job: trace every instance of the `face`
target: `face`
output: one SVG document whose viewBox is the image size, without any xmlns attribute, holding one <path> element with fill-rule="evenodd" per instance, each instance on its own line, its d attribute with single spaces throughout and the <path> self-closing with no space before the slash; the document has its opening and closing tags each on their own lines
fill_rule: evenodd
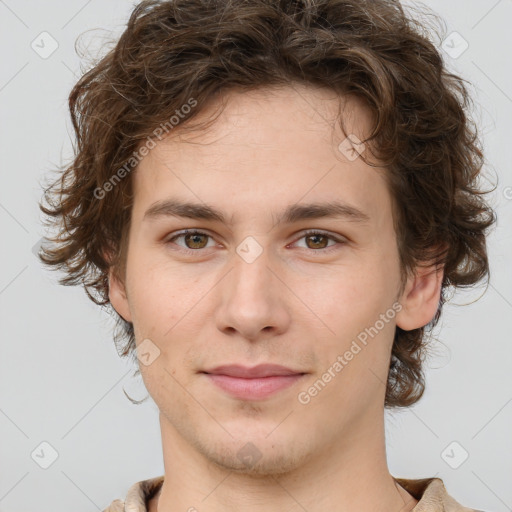
<svg viewBox="0 0 512 512">
<path fill-rule="evenodd" d="M 381 168 L 370 167 L 346 147 L 345 136 L 335 121 L 339 103 L 333 92 L 298 86 L 229 94 L 225 110 L 209 129 L 188 133 L 173 132 L 169 138 L 158 142 L 133 175 L 135 196 L 131 222 L 124 283 L 111 279 L 110 296 L 113 306 L 127 320 L 133 323 L 138 347 L 148 348 L 150 364 L 139 364 L 145 386 L 160 410 L 163 427 L 174 433 L 174 439 L 191 447 L 209 461 L 234 471 L 277 474 L 299 467 L 304 461 L 355 445 L 372 432 L 374 420 L 382 413 L 391 347 L 397 320 L 408 321 L 397 300 L 401 282 L 389 191 Z M 285 366 L 295 375 L 250 380 L 205 373 L 221 365 L 254 366 L 267 363 Z M 342 114 L 346 132 L 363 138 L 370 125 L 370 116 L 361 103 L 345 99 Z M 319 210 L 296 208 L 314 203 L 323 207 L 336 202 L 346 206 L 324 217 Z M 204 207 L 200 212 L 191 207 L 177 209 L 178 203 L 191 203 Z M 284 215 L 292 206 L 294 215 Z"/>
</svg>

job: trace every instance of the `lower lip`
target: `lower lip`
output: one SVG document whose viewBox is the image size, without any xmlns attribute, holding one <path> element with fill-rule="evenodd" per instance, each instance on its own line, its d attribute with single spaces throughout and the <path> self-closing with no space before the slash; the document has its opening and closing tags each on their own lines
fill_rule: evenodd
<svg viewBox="0 0 512 512">
<path fill-rule="evenodd" d="M 273 376 L 258 378 L 241 378 L 215 374 L 205 374 L 215 385 L 227 392 L 236 398 L 248 400 L 254 400 L 263 399 L 270 396 L 291 386 L 304 376 L 304 374 L 300 374 Z"/>
</svg>

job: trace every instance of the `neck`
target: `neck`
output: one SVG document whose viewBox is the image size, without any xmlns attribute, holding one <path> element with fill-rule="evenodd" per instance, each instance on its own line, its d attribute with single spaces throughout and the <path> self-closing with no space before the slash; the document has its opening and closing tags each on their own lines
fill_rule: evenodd
<svg viewBox="0 0 512 512">
<path fill-rule="evenodd" d="M 326 446 L 294 469 L 285 473 L 268 475 L 257 475 L 237 472 L 221 467 L 198 449 L 188 443 L 161 413 L 160 420 L 164 455 L 165 479 L 159 494 L 150 503 L 149 512 L 201 511 L 216 512 L 276 512 L 284 510 L 292 512 L 309 512 L 353 510 L 403 512 L 412 510 L 418 501 L 398 485 L 388 471 L 386 460 L 383 413 L 380 421 L 369 422 L 367 418 L 352 430 L 352 434 L 340 436 L 340 442 L 334 445 Z"/>
</svg>

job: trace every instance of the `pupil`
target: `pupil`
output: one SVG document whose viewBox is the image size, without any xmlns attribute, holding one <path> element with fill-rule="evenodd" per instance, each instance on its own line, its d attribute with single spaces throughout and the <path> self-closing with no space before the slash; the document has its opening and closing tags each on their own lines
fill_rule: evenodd
<svg viewBox="0 0 512 512">
<path fill-rule="evenodd" d="M 197 239 L 202 237 L 204 235 L 196 234 L 192 234 L 187 236 L 188 239 L 192 238 L 192 243 L 194 244 L 199 243 L 200 245 L 200 240 L 198 243 Z"/>
<path fill-rule="evenodd" d="M 324 239 L 326 238 L 322 235 L 312 235 L 308 238 L 316 240 L 320 239 Z M 317 240 L 316 243 L 314 240 L 313 244 L 318 245 L 318 244 Z M 320 241 L 320 246 L 321 244 L 323 248 L 323 246 Z"/>
</svg>

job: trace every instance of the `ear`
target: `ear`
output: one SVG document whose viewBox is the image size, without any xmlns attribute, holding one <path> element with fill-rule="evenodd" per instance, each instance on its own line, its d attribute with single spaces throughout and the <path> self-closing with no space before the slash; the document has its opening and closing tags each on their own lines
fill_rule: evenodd
<svg viewBox="0 0 512 512">
<path fill-rule="evenodd" d="M 114 268 L 111 266 L 109 270 L 109 298 L 110 302 L 118 314 L 127 322 L 132 322 L 131 314 L 124 283 L 120 281 L 118 277 L 115 275 Z"/>
<path fill-rule="evenodd" d="M 444 267 L 428 266 L 430 267 L 418 267 L 413 275 L 408 278 L 405 288 L 399 300 L 402 308 L 396 316 L 396 322 L 397 326 L 406 331 L 422 327 L 426 325 L 433 319 L 438 308 L 444 271 Z"/>
</svg>

